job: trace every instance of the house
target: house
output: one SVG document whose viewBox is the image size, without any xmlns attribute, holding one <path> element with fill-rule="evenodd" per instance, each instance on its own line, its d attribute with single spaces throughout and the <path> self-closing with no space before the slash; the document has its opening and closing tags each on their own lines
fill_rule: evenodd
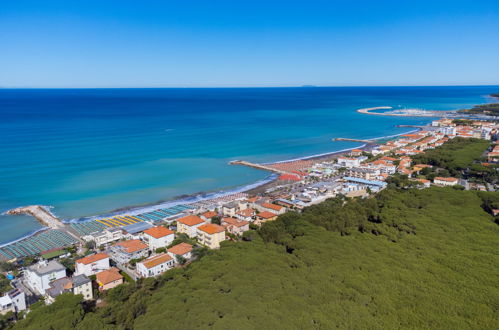
<svg viewBox="0 0 499 330">
<path fill-rule="evenodd" d="M 179 233 L 183 233 L 187 234 L 190 238 L 195 238 L 197 235 L 197 228 L 202 225 L 205 224 L 205 221 L 199 217 L 195 215 L 190 215 L 178 219 L 177 222 L 177 232 Z"/>
<path fill-rule="evenodd" d="M 56 297 L 65 292 L 70 292 L 76 295 L 81 294 L 84 300 L 93 300 L 92 284 L 90 279 L 86 275 L 82 274 L 71 278 L 65 277 L 54 281 L 50 283 L 50 287 L 46 291 L 45 295 L 47 304 L 51 304 L 55 301 Z"/>
<path fill-rule="evenodd" d="M 337 161 L 340 166 L 349 168 L 352 167 L 360 166 L 360 159 L 358 158 L 339 157 L 338 157 Z"/>
<path fill-rule="evenodd" d="M 429 188 L 431 183 L 431 181 L 430 180 L 422 179 L 414 179 L 414 181 L 416 181 L 420 183 L 424 188 Z"/>
<path fill-rule="evenodd" d="M 458 184 L 458 180 L 457 178 L 449 177 L 435 177 L 434 179 L 434 183 L 435 185 L 446 186 L 451 186 L 456 185 Z"/>
<path fill-rule="evenodd" d="M 128 262 L 133 259 L 137 259 L 148 256 L 148 246 L 144 243 L 138 239 L 132 239 L 134 240 L 129 240 L 116 243 L 111 248 L 112 259 L 118 263 L 124 264 Z"/>
<path fill-rule="evenodd" d="M 184 258 L 187 260 L 191 259 L 192 255 L 193 246 L 187 243 L 181 243 L 174 246 L 167 250 L 167 252 L 170 256 L 176 260 L 179 256 Z"/>
<path fill-rule="evenodd" d="M 294 205 L 291 201 L 284 199 L 279 199 L 275 201 L 276 204 L 284 207 L 290 209 L 294 207 Z"/>
<path fill-rule="evenodd" d="M 95 243 L 97 247 L 98 246 L 110 243 L 122 239 L 124 235 L 122 229 L 118 227 L 113 227 L 115 228 L 107 228 L 105 229 L 101 232 L 94 234 L 85 236 L 82 238 L 86 241 L 92 241 L 92 239 Z"/>
<path fill-rule="evenodd" d="M 102 291 L 108 290 L 113 288 L 123 283 L 123 276 L 120 274 L 118 269 L 114 267 L 110 268 L 110 269 L 100 272 L 96 274 L 96 281 L 99 286 L 99 290 Z"/>
<path fill-rule="evenodd" d="M 238 211 L 235 215 L 235 218 L 242 220 L 251 222 L 252 220 L 253 222 L 253 217 L 255 216 L 255 212 L 254 210 L 250 208 L 246 208 L 246 209 Z"/>
<path fill-rule="evenodd" d="M 282 214 L 286 212 L 286 208 L 282 206 L 274 204 L 268 203 L 262 203 L 262 204 L 258 206 L 258 208 L 261 212 L 265 212 L 265 211 L 273 213 L 278 215 Z"/>
<path fill-rule="evenodd" d="M 348 170 L 346 174 L 348 175 L 346 176 L 352 177 L 359 178 L 367 180 L 372 180 L 378 177 L 380 173 L 381 173 L 379 169 L 374 168 L 360 167 L 353 167 Z"/>
<path fill-rule="evenodd" d="M 212 219 L 213 217 L 218 216 L 218 213 L 214 211 L 208 211 L 204 213 L 199 217 L 202 219 L 206 221 L 208 221 Z"/>
<path fill-rule="evenodd" d="M 0 314 L 3 315 L 7 314 L 9 312 L 18 312 L 26 310 L 26 306 L 25 293 L 17 288 L 6 293 L 0 297 Z"/>
<path fill-rule="evenodd" d="M 352 149 L 350 152 L 350 156 L 354 157 L 361 156 L 363 151 L 360 149 Z"/>
<path fill-rule="evenodd" d="M 61 278 L 66 277 L 66 268 L 58 262 L 54 260 L 48 262 L 42 261 L 37 264 L 27 267 L 25 271 L 25 275 L 26 281 L 29 287 L 38 293 L 44 295 L 46 290 L 50 287 L 50 282 Z"/>
<path fill-rule="evenodd" d="M 213 224 L 205 224 L 197 228 L 197 238 L 200 243 L 212 249 L 219 248 L 221 242 L 225 240 L 225 228 L 219 225 Z"/>
<path fill-rule="evenodd" d="M 256 215 L 256 219 L 254 222 L 255 224 L 260 225 L 265 222 L 270 221 L 277 219 L 277 215 L 274 213 L 266 211 L 262 211 L 264 212 L 261 212 Z"/>
<path fill-rule="evenodd" d="M 151 257 L 141 262 L 137 263 L 136 268 L 138 275 L 145 278 L 152 277 L 159 275 L 170 269 L 174 266 L 174 260 L 168 253 L 162 253 Z"/>
<path fill-rule="evenodd" d="M 100 271 L 109 269 L 110 265 L 109 260 L 109 256 L 104 253 L 98 253 L 90 255 L 83 258 L 76 260 L 75 267 L 75 275 L 82 274 L 89 276 L 94 275 Z"/>
<path fill-rule="evenodd" d="M 173 242 L 174 238 L 174 233 L 172 230 L 168 229 L 163 226 L 157 226 L 144 230 L 143 235 L 144 240 L 146 241 L 149 246 L 149 248 L 153 251 L 159 248 L 168 246 Z"/>
<path fill-rule="evenodd" d="M 222 210 L 222 212 L 225 216 L 234 217 L 238 209 L 239 204 L 235 202 L 231 202 L 224 205 L 223 204 Z"/>
<path fill-rule="evenodd" d="M 244 232 L 249 230 L 249 222 L 247 221 L 237 219 L 228 217 L 227 218 L 223 218 L 221 223 L 222 225 L 226 230 L 228 232 L 235 235 L 242 235 Z"/>
</svg>

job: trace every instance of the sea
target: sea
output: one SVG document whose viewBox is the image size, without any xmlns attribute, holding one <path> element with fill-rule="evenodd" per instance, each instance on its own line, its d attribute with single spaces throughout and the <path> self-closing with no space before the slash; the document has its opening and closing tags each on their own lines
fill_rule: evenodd
<svg viewBox="0 0 499 330">
<path fill-rule="evenodd" d="M 336 137 L 366 139 L 401 134 L 412 129 L 395 127 L 399 124 L 418 125 L 430 123 L 430 118 L 370 116 L 355 111 L 360 108 L 383 106 L 437 110 L 459 109 L 493 101 L 488 95 L 499 91 L 499 86 L 461 86 L 457 87 L 307 87 L 285 88 L 176 88 L 154 89 L 0 89 L 0 213 L 15 207 L 37 204 L 50 206 L 53 213 L 67 221 L 107 214 L 119 209 L 184 198 L 188 195 L 216 196 L 218 192 L 240 191 L 269 179 L 269 173 L 245 167 L 228 165 L 229 161 L 237 159 L 255 162 L 274 162 L 300 158 L 357 147 L 362 143 L 331 140 Z M 0 243 L 6 243 L 39 230 L 42 226 L 30 216 L 2 216 L 0 220 Z"/>
</svg>

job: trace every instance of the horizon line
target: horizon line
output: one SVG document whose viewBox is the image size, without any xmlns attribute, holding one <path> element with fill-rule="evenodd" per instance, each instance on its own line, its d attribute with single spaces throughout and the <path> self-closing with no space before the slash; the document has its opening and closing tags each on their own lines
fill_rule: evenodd
<svg viewBox="0 0 499 330">
<path fill-rule="evenodd" d="M 420 84 L 414 85 L 389 85 L 391 84 L 383 85 L 320 85 L 308 84 L 298 85 L 266 86 L 265 85 L 259 86 L 244 85 L 238 86 L 163 86 L 123 87 L 114 86 L 104 87 L 55 87 L 57 86 L 47 87 L 21 86 L 7 87 L 0 86 L 0 89 L 223 89 L 266 88 L 357 88 L 364 87 L 362 88 L 391 87 L 486 87 L 491 86 L 489 87 L 499 86 L 499 82 L 492 84 L 457 84 L 421 85 Z"/>
</svg>

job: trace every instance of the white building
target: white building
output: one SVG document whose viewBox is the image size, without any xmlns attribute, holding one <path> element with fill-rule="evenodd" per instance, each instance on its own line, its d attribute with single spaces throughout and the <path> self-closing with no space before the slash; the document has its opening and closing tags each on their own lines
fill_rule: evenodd
<svg viewBox="0 0 499 330">
<path fill-rule="evenodd" d="M 25 272 L 26 281 L 29 287 L 38 293 L 43 295 L 50 286 L 50 282 L 62 278 L 66 276 L 66 268 L 58 262 L 53 260 L 49 262 L 43 261 L 37 264 L 28 267 Z"/>
<path fill-rule="evenodd" d="M 361 159 L 357 158 L 340 157 L 339 156 L 337 160 L 339 165 L 345 167 L 349 168 L 353 167 L 360 166 Z"/>
<path fill-rule="evenodd" d="M 173 246 L 169 249 L 167 251 L 170 256 L 176 260 L 177 257 L 182 257 L 188 260 L 192 258 L 192 254 L 193 246 L 187 243 L 181 243 L 174 246 Z"/>
<path fill-rule="evenodd" d="M 445 135 L 456 135 L 456 128 L 452 126 L 441 127 L 440 132 L 441 132 Z"/>
<path fill-rule="evenodd" d="M 80 259 L 76 260 L 75 267 L 75 275 L 82 274 L 89 276 L 94 275 L 99 272 L 110 268 L 109 257 L 106 253 L 98 253 L 97 254 L 93 254 Z"/>
<path fill-rule="evenodd" d="M 144 278 L 157 276 L 165 272 L 173 267 L 175 262 L 169 254 L 163 253 L 151 257 L 141 262 L 137 263 L 136 267 L 138 275 Z"/>
<path fill-rule="evenodd" d="M 117 227 L 113 228 L 107 228 L 105 229 L 101 232 L 94 234 L 85 236 L 82 238 L 86 241 L 93 241 L 97 244 L 95 245 L 98 246 L 113 242 L 122 239 L 124 235 L 122 229 L 121 229 Z"/>
<path fill-rule="evenodd" d="M 197 228 L 202 225 L 206 222 L 199 217 L 194 215 L 191 215 L 177 219 L 177 232 L 179 233 L 183 233 L 187 234 L 190 238 L 195 238 L 197 235 Z"/>
<path fill-rule="evenodd" d="M 222 213 L 226 216 L 232 217 L 235 216 L 235 215 L 238 210 L 239 205 L 236 201 L 228 203 L 222 206 Z"/>
<path fill-rule="evenodd" d="M 15 289 L 10 291 L 0 298 L 0 314 L 4 315 L 9 312 L 17 312 L 21 311 L 26 310 L 25 293 L 17 289 Z"/>
<path fill-rule="evenodd" d="M 152 251 L 162 247 L 166 247 L 172 243 L 174 239 L 174 233 L 172 230 L 168 229 L 163 226 L 157 226 L 144 230 L 143 235 L 144 240 L 146 241 Z"/>
<path fill-rule="evenodd" d="M 148 255 L 149 247 L 139 239 L 134 239 L 116 243 L 110 248 L 112 259 L 117 263 L 124 264 L 128 263 L 131 259 L 139 259 Z"/>
<path fill-rule="evenodd" d="M 450 186 L 457 185 L 459 181 L 457 178 L 447 177 L 435 177 L 434 180 L 434 184 L 442 186 Z"/>
<path fill-rule="evenodd" d="M 46 303 L 49 304 L 53 303 L 55 301 L 56 297 L 63 293 L 70 292 L 76 295 L 81 294 L 85 300 L 93 300 L 92 281 L 85 275 L 81 274 L 71 278 L 65 277 L 54 281 L 50 283 L 50 287 L 46 291 Z"/>
<path fill-rule="evenodd" d="M 278 205 L 270 203 L 262 203 L 256 207 L 260 212 L 264 212 L 266 211 L 279 215 L 283 214 L 286 212 L 286 208 L 280 205 Z"/>
</svg>

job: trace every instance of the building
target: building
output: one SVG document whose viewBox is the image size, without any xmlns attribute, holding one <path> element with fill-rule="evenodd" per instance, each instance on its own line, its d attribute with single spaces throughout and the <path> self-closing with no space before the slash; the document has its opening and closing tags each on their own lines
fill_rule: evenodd
<svg viewBox="0 0 499 330">
<path fill-rule="evenodd" d="M 352 167 L 354 168 L 350 168 L 347 172 L 347 176 L 351 177 L 364 179 L 367 180 L 373 180 L 377 178 L 380 174 L 381 173 L 379 169 L 374 168 L 360 167 Z"/>
<path fill-rule="evenodd" d="M 179 257 L 182 257 L 188 260 L 192 258 L 192 254 L 193 246 L 187 243 L 181 243 L 174 246 L 167 250 L 167 252 L 170 256 L 176 260 L 178 256 Z"/>
<path fill-rule="evenodd" d="M 124 233 L 124 237 L 127 239 L 138 239 L 142 237 L 144 231 L 148 229 L 153 227 L 153 225 L 145 221 L 140 221 L 142 222 L 138 222 L 121 227 Z"/>
<path fill-rule="evenodd" d="M 358 158 L 339 157 L 338 157 L 337 161 L 340 166 L 348 168 L 353 167 L 360 166 L 360 159 Z"/>
<path fill-rule="evenodd" d="M 22 311 L 26 310 L 26 306 L 25 293 L 18 289 L 14 289 L 6 293 L 0 297 L 0 314 L 3 315 L 7 314 L 9 312 L 13 312 L 13 313 Z"/>
<path fill-rule="evenodd" d="M 282 214 L 286 212 L 286 208 L 282 206 L 274 204 L 268 203 L 262 203 L 262 204 L 258 206 L 259 211 L 264 212 L 270 212 L 278 215 Z"/>
<path fill-rule="evenodd" d="M 235 216 L 238 219 L 251 222 L 252 220 L 253 222 L 253 217 L 255 216 L 255 212 L 254 210 L 250 208 L 246 208 L 246 209 L 241 210 L 236 213 Z"/>
<path fill-rule="evenodd" d="M 195 215 L 188 215 L 190 216 L 183 217 L 177 220 L 177 232 L 179 233 L 183 233 L 187 234 L 190 238 L 195 238 L 197 235 L 197 228 L 202 225 L 206 222 L 199 217 Z"/>
<path fill-rule="evenodd" d="M 70 292 L 76 295 L 81 294 L 85 300 L 93 300 L 92 284 L 91 280 L 85 275 L 81 274 L 71 278 L 65 277 L 54 281 L 50 283 L 50 287 L 46 291 L 45 295 L 47 304 L 51 304 L 55 301 L 56 297 L 65 292 Z"/>
<path fill-rule="evenodd" d="M 197 228 L 197 238 L 200 243 L 212 249 L 219 248 L 221 242 L 225 240 L 225 228 L 219 225 L 213 224 L 205 224 Z"/>
<path fill-rule="evenodd" d="M 213 211 L 208 211 L 204 213 L 200 216 L 201 218 L 202 219 L 206 221 L 210 221 L 213 217 L 218 216 L 217 212 Z"/>
<path fill-rule="evenodd" d="M 359 178 L 349 177 L 344 177 L 343 180 L 348 184 L 353 184 L 353 189 L 348 188 L 348 191 L 361 191 L 368 188 L 372 191 L 375 192 L 382 190 L 382 189 L 386 188 L 387 184 L 386 182 L 375 180 L 367 180 Z"/>
<path fill-rule="evenodd" d="M 435 177 L 434 179 L 434 183 L 435 185 L 446 186 L 451 186 L 456 185 L 458 184 L 458 180 L 457 178 L 449 177 Z"/>
<path fill-rule="evenodd" d="M 223 218 L 221 223 L 222 225 L 226 230 L 228 232 L 235 235 L 242 235 L 244 232 L 249 230 L 249 222 L 244 220 L 234 219 L 236 218 L 226 217 L 228 218 Z"/>
<path fill-rule="evenodd" d="M 231 202 L 224 205 L 223 205 L 222 209 L 222 213 L 226 216 L 231 217 L 235 216 L 236 213 L 238 209 L 239 204 L 235 202 Z"/>
<path fill-rule="evenodd" d="M 109 256 L 104 253 L 96 253 L 98 254 L 93 254 L 80 259 L 76 260 L 75 267 L 75 275 L 82 274 L 89 276 L 94 275 L 98 272 L 109 269 L 110 265 L 109 260 Z"/>
<path fill-rule="evenodd" d="M 100 292 L 101 291 L 105 291 L 113 288 L 123 283 L 123 276 L 120 274 L 118 269 L 114 267 L 110 268 L 110 269 L 100 272 L 96 274 L 96 281 L 99 287 Z"/>
<path fill-rule="evenodd" d="M 138 239 L 130 240 L 119 242 L 112 246 L 111 249 L 112 259 L 118 263 L 124 264 L 128 262 L 133 259 L 137 259 L 148 256 L 148 246 L 144 243 Z"/>
<path fill-rule="evenodd" d="M 146 229 L 143 233 L 143 237 L 149 246 L 149 248 L 153 251 L 159 248 L 168 246 L 173 242 L 174 238 L 174 233 L 172 230 L 168 229 L 163 226 L 159 226 Z"/>
<path fill-rule="evenodd" d="M 39 294 L 44 295 L 46 290 L 50 287 L 50 282 L 54 281 L 61 278 L 66 277 L 66 268 L 57 261 L 53 260 L 48 262 L 42 261 L 26 268 L 25 272 L 26 281 L 29 287 Z"/>
<path fill-rule="evenodd" d="M 145 278 L 157 276 L 165 272 L 170 269 L 174 266 L 174 259 L 170 255 L 166 253 L 162 253 L 151 257 L 141 262 L 137 263 L 136 268 L 138 275 Z"/>
<path fill-rule="evenodd" d="M 431 184 L 431 181 L 429 180 L 423 179 L 417 178 L 419 179 L 413 179 L 413 181 L 418 182 L 419 182 L 420 185 L 424 188 L 429 188 Z"/>
<path fill-rule="evenodd" d="M 260 225 L 265 222 L 270 221 L 276 220 L 277 219 L 277 215 L 274 213 L 266 211 L 262 211 L 264 212 L 261 212 L 256 215 L 256 219 L 254 222 L 255 224 Z"/>
<path fill-rule="evenodd" d="M 90 241 L 93 240 L 96 244 L 96 246 L 104 245 L 122 239 L 124 235 L 122 229 L 117 227 L 113 227 L 115 228 L 107 228 L 105 229 L 101 232 L 83 237 L 86 241 Z"/>
</svg>

